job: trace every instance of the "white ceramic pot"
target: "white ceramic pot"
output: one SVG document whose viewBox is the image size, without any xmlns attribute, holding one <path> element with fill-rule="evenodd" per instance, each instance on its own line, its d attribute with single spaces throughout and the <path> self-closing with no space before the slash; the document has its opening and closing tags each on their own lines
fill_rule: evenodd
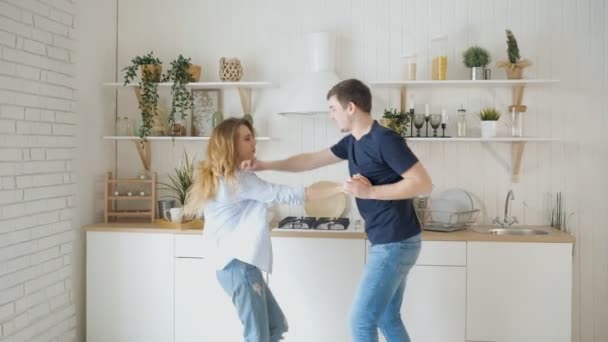
<svg viewBox="0 0 608 342">
<path fill-rule="evenodd" d="M 483 138 L 487 138 L 496 137 L 497 135 L 497 121 L 481 121 L 481 135 Z"/>
</svg>

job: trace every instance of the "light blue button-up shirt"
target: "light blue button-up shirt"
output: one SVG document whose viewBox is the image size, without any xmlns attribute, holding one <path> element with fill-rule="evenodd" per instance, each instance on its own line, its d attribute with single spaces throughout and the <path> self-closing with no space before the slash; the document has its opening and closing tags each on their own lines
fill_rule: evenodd
<svg viewBox="0 0 608 342">
<path fill-rule="evenodd" d="M 269 226 L 267 218 L 267 204 L 278 203 L 294 205 L 303 204 L 305 200 L 305 194 L 304 187 L 292 187 L 270 183 L 260 179 L 254 172 L 237 172 L 234 185 L 221 179 L 215 199 L 209 200 L 205 205 L 204 210 L 205 224 L 203 234 L 204 247 L 208 256 L 218 270 L 223 269 L 231 260 L 236 259 L 251 264 L 268 273 L 272 273 L 272 251 Z"/>
</svg>

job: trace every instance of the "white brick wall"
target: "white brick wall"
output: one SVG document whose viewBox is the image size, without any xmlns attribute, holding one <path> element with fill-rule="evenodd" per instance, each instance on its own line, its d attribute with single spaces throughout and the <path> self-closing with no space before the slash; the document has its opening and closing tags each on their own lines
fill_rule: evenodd
<svg viewBox="0 0 608 342">
<path fill-rule="evenodd" d="M 77 117 L 73 111 L 75 66 L 73 66 L 75 1 L 59 0 L 0 0 L 0 341 L 76 341 L 76 313 L 72 292 L 75 228 L 73 223 L 75 186 L 72 168 L 74 155 Z"/>
</svg>

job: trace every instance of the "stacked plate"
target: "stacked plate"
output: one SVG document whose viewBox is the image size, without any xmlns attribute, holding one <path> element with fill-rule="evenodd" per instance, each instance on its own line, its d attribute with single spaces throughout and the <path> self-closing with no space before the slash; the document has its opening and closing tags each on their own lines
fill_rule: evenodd
<svg viewBox="0 0 608 342">
<path fill-rule="evenodd" d="M 475 220 L 479 210 L 474 209 L 474 202 L 472 196 L 465 190 L 458 188 L 451 188 L 430 199 L 430 204 L 426 209 L 417 207 L 417 214 L 425 230 L 452 231 L 464 228 Z"/>
</svg>

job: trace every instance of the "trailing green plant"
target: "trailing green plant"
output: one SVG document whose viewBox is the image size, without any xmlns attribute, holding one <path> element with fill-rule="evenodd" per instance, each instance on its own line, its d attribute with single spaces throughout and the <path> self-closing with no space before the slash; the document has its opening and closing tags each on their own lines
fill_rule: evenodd
<svg viewBox="0 0 608 342">
<path fill-rule="evenodd" d="M 407 134 L 408 123 L 410 122 L 410 115 L 406 112 L 401 112 L 394 108 L 392 109 L 385 109 L 383 114 L 383 118 L 388 120 L 388 126 L 393 130 L 401 135 L 406 136 Z"/>
<path fill-rule="evenodd" d="M 500 112 L 496 109 L 492 107 L 487 107 L 482 109 L 478 115 L 482 121 L 498 121 L 502 113 Z"/>
<path fill-rule="evenodd" d="M 153 80 L 161 78 L 155 70 L 151 72 L 148 68 L 139 68 L 143 65 L 158 65 L 162 64 L 160 60 L 153 55 L 153 50 L 149 53 L 142 56 L 137 56 L 132 59 L 130 65 L 122 69 L 125 72 L 124 77 L 124 85 L 130 84 L 136 78 L 138 68 L 142 69 L 139 85 L 141 89 L 141 98 L 139 99 L 139 107 L 141 111 L 142 123 L 138 133 L 140 138 L 144 139 L 150 135 L 156 113 L 159 98 L 158 91 L 158 84 Z"/>
<path fill-rule="evenodd" d="M 194 182 L 195 165 L 193 161 L 184 150 L 184 158 L 178 167 L 174 169 L 174 173 L 168 175 L 169 181 L 168 183 L 159 183 L 164 186 L 166 190 L 170 190 L 173 194 L 167 196 L 178 200 L 183 207 L 188 197 L 189 192 Z"/>
<path fill-rule="evenodd" d="M 466 66 L 470 68 L 477 67 L 484 67 L 491 62 L 491 58 L 489 52 L 485 49 L 478 46 L 472 46 L 463 53 L 463 62 Z"/>
<path fill-rule="evenodd" d="M 527 59 L 521 59 L 521 58 L 517 41 L 513 34 L 511 30 L 507 29 L 505 31 L 507 39 L 506 41 L 507 47 L 508 61 L 501 61 L 497 62 L 497 67 L 502 67 L 512 69 L 516 67 L 524 68 L 533 64 Z"/>
<path fill-rule="evenodd" d="M 175 117 L 176 113 L 179 114 L 182 120 L 186 118 L 188 109 L 189 111 L 192 107 L 193 99 L 191 91 L 188 89 L 187 84 L 193 80 L 192 75 L 188 72 L 191 65 L 190 58 L 185 58 L 180 54 L 177 59 L 171 62 L 171 66 L 164 77 L 162 82 L 174 81 L 171 89 L 172 97 L 172 107 L 168 118 L 168 122 L 171 127 L 175 124 Z"/>
</svg>

